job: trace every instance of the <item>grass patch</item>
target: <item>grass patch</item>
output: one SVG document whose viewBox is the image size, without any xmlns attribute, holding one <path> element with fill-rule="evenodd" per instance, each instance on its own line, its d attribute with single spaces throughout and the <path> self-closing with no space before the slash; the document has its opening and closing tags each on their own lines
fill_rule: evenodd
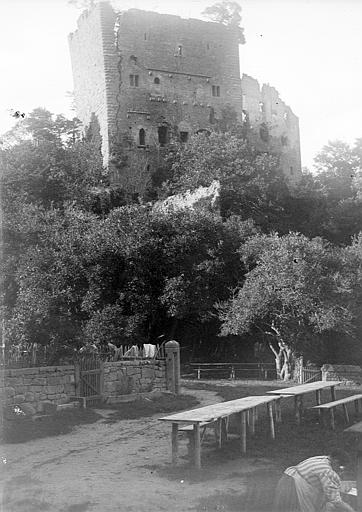
<svg viewBox="0 0 362 512">
<path fill-rule="evenodd" d="M 327 454 L 335 448 L 344 449 L 351 455 L 352 464 L 347 473 L 343 475 L 343 479 L 350 480 L 355 480 L 356 458 L 356 446 L 354 437 L 343 432 L 346 427 L 343 416 L 342 408 L 336 409 L 336 431 L 324 427 L 321 423 L 317 411 L 309 409 L 315 404 L 315 393 L 310 393 L 303 398 L 305 413 L 301 425 L 296 424 L 294 414 L 294 398 L 287 398 L 282 401 L 282 424 L 276 424 L 276 438 L 274 442 L 270 439 L 269 422 L 266 412 L 266 407 L 259 407 L 260 412 L 255 437 L 247 435 L 247 452 L 245 456 L 240 455 L 240 441 L 236 437 L 225 444 L 221 450 L 216 451 L 213 445 L 213 441 L 210 436 L 210 451 L 204 450 L 203 459 L 203 468 L 210 469 L 216 465 L 241 456 L 250 459 L 251 468 L 254 460 L 266 459 L 271 466 L 270 470 L 258 470 L 245 473 L 240 477 L 246 482 L 247 492 L 239 497 L 233 497 L 230 503 L 230 496 L 216 495 L 205 501 L 201 500 L 199 510 L 237 510 L 247 512 L 269 512 L 276 484 L 285 468 L 312 456 Z M 216 392 L 223 401 L 231 400 L 253 395 L 263 395 L 268 391 L 276 388 L 275 383 L 254 382 L 248 382 L 232 385 L 201 382 L 187 382 L 182 385 L 190 389 L 197 388 Z M 356 394 L 356 389 L 343 389 L 336 387 L 337 399 Z M 331 401 L 330 390 L 322 390 L 322 402 Z M 350 412 L 351 420 L 361 421 L 362 417 L 354 418 L 354 405 L 350 404 Z M 231 432 L 233 432 L 233 422 L 231 417 Z M 280 381 L 277 386 L 282 387 Z"/>
</svg>

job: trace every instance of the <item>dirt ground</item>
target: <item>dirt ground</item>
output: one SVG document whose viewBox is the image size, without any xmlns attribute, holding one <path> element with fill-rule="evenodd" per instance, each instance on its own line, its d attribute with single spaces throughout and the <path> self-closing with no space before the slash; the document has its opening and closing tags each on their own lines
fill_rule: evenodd
<svg viewBox="0 0 362 512">
<path fill-rule="evenodd" d="M 180 439 L 180 459 L 177 467 L 171 466 L 170 425 L 157 419 L 165 414 L 160 413 L 147 418 L 128 420 L 116 420 L 114 410 L 102 408 L 95 411 L 101 418 L 90 424 L 79 425 L 68 433 L 19 443 L 6 444 L 2 446 L 0 463 L 2 471 L 2 512 L 85 512 L 89 511 L 110 512 L 153 512 L 168 511 L 173 512 L 232 511 L 270 511 L 273 491 L 281 470 L 276 445 L 271 449 L 277 452 L 272 456 L 266 448 L 270 443 L 263 435 L 255 441 L 259 451 L 251 449 L 247 457 L 240 454 L 238 440 L 231 441 L 224 450 L 216 450 L 210 437 L 210 446 L 203 447 L 203 469 L 197 472 L 188 462 L 186 439 Z M 222 401 L 219 394 L 209 389 L 197 389 L 197 385 L 182 391 L 197 398 L 202 406 Z M 307 439 L 305 451 L 309 449 Z"/>
<path fill-rule="evenodd" d="M 246 491 L 246 475 L 256 470 L 272 468 L 268 460 L 251 460 L 236 454 L 230 458 L 223 454 L 225 460 L 207 460 L 207 453 L 204 458 L 204 468 L 198 473 L 188 465 L 186 440 L 180 442 L 180 462 L 175 468 L 170 464 L 170 425 L 157 420 L 160 415 L 137 420 L 125 420 L 118 422 L 107 422 L 107 418 L 115 412 L 111 409 L 95 410 L 105 418 L 89 425 L 81 425 L 68 434 L 33 440 L 26 443 L 10 444 L 2 446 L 2 512 L 27 512 L 50 511 L 54 512 L 117 511 L 123 512 L 182 511 L 216 511 L 240 510 Z M 221 401 L 216 393 L 204 390 L 182 390 L 197 397 L 201 406 Z M 215 454 L 210 449 L 211 459 Z"/>
</svg>

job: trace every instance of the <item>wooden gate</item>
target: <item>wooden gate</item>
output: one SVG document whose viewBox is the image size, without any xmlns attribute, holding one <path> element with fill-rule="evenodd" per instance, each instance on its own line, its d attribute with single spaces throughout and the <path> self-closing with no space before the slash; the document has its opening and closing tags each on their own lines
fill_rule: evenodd
<svg viewBox="0 0 362 512">
<path fill-rule="evenodd" d="M 301 379 L 302 383 L 308 383 L 322 380 L 322 373 L 320 369 L 311 369 L 303 367 L 302 366 Z"/>
<path fill-rule="evenodd" d="M 81 399 L 83 407 L 95 405 L 101 401 L 103 396 L 104 364 L 97 354 L 88 354 L 79 358 L 75 363 L 75 376 L 76 398 Z"/>
</svg>

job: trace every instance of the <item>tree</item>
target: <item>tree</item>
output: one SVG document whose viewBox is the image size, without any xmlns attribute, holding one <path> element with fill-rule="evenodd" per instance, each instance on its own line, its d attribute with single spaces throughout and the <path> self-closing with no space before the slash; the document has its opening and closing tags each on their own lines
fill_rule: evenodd
<svg viewBox="0 0 362 512">
<path fill-rule="evenodd" d="M 282 237 L 276 234 L 255 236 L 246 242 L 240 253 L 249 270 L 243 282 L 229 301 L 219 305 L 220 317 L 223 323 L 221 331 L 222 335 L 250 332 L 260 332 L 269 340 L 268 345 L 274 354 L 279 377 L 286 380 L 291 377 L 294 355 L 303 353 L 306 349 L 321 333 L 333 331 L 353 335 L 353 325 L 355 272 L 348 255 L 341 249 L 334 248 L 320 238 L 310 240 L 303 235 L 291 233 Z"/>
<path fill-rule="evenodd" d="M 222 216 L 226 218 L 230 215 L 239 215 L 244 220 L 251 218 L 263 229 L 269 230 L 282 214 L 282 205 L 281 201 L 285 194 L 289 194 L 287 182 L 279 165 L 279 155 L 257 148 L 247 140 L 236 134 L 224 133 L 213 133 L 209 135 L 201 134 L 194 136 L 186 147 L 179 147 L 175 154 L 169 180 L 164 184 L 163 191 L 165 195 L 184 192 L 202 186 L 209 186 L 214 180 L 218 180 L 221 186 L 220 199 L 220 208 Z"/>
<path fill-rule="evenodd" d="M 222 2 L 218 2 L 207 8 L 203 11 L 202 15 L 208 19 L 212 21 L 220 23 L 224 25 L 233 27 L 237 27 L 239 35 L 239 44 L 245 44 L 244 29 L 240 27 L 241 19 L 242 21 L 241 13 L 241 9 L 240 5 L 236 2 L 223 0 Z"/>
</svg>

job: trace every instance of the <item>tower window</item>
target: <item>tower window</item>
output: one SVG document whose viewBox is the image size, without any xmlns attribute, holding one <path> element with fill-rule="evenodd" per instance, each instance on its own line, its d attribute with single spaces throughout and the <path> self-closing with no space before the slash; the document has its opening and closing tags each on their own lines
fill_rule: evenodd
<svg viewBox="0 0 362 512">
<path fill-rule="evenodd" d="M 182 56 L 182 45 L 178 45 L 177 55 L 180 56 Z"/>
<path fill-rule="evenodd" d="M 220 97 L 220 86 L 217 86 L 213 85 L 212 88 L 212 96 L 216 97 Z"/>
<path fill-rule="evenodd" d="M 290 166 L 290 175 L 294 175 L 294 170 L 293 166 Z"/>
<path fill-rule="evenodd" d="M 145 131 L 142 127 L 139 131 L 139 145 L 141 146 L 145 146 Z"/>
<path fill-rule="evenodd" d="M 157 76 L 154 80 L 155 85 L 156 84 L 160 84 L 160 80 Z"/>
<path fill-rule="evenodd" d="M 139 75 L 135 75 L 131 74 L 130 76 L 129 74 L 130 86 L 137 87 L 139 86 Z"/>
<path fill-rule="evenodd" d="M 131 62 L 135 64 L 137 63 L 137 57 L 133 55 L 131 55 L 130 59 L 130 63 Z"/>
<path fill-rule="evenodd" d="M 180 134 L 180 140 L 182 143 L 186 143 L 187 142 L 189 133 L 185 131 L 181 131 Z"/>
<path fill-rule="evenodd" d="M 158 129 L 158 140 L 160 145 L 163 146 L 167 143 L 167 127 L 165 126 L 160 126 Z"/>
<path fill-rule="evenodd" d="M 144 39 L 146 42 L 147 38 L 147 33 L 144 33 Z"/>
</svg>

